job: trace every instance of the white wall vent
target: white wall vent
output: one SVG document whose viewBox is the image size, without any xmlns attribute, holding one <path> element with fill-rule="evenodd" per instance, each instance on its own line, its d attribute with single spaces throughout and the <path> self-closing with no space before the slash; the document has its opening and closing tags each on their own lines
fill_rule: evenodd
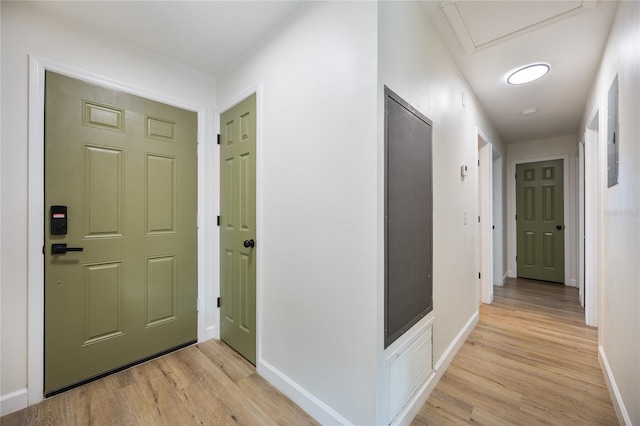
<svg viewBox="0 0 640 426">
<path fill-rule="evenodd" d="M 400 411 L 415 393 L 427 380 L 433 371 L 433 326 L 431 320 L 425 325 L 405 343 L 386 358 L 385 365 L 388 376 L 388 413 L 387 424 L 390 424 Z"/>
</svg>

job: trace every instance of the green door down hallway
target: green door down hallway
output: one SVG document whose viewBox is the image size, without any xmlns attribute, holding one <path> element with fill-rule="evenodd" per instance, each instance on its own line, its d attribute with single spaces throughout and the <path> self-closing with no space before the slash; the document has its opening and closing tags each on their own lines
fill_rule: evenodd
<svg viewBox="0 0 640 426">
<path fill-rule="evenodd" d="M 516 165 L 516 211 L 517 233 L 517 277 L 526 278 L 562 283 L 565 281 L 564 240 L 564 219 L 563 160 L 554 160 Z"/>
<path fill-rule="evenodd" d="M 197 340 L 197 149 L 197 114 L 139 97 L 47 72 L 45 107 L 45 254 L 45 395 L 49 395 L 127 365 Z"/>
<path fill-rule="evenodd" d="M 220 282 L 220 315 L 221 339 L 252 363 L 256 364 L 256 246 L 259 242 L 255 242 L 256 234 L 256 95 L 254 94 L 221 115 L 220 122 L 221 135 L 220 150 Z"/>
</svg>

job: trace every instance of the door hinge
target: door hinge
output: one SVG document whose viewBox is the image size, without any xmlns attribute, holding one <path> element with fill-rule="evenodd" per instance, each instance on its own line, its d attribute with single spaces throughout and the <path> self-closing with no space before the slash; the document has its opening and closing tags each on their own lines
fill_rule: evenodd
<svg viewBox="0 0 640 426">
<path fill-rule="evenodd" d="M 514 176 L 514 179 L 518 180 L 517 179 L 517 172 Z"/>
<path fill-rule="evenodd" d="M 217 219 L 217 226 L 220 226 L 220 217 L 218 214 Z"/>
<path fill-rule="evenodd" d="M 515 220 L 517 221 L 517 213 L 515 216 Z"/>
<path fill-rule="evenodd" d="M 217 134 L 217 144 L 220 145 L 221 141 L 221 135 L 219 134 Z"/>
<path fill-rule="evenodd" d="M 42 249 L 42 253 L 43 255 L 46 254 L 45 251 L 45 246 L 43 245 Z"/>
<path fill-rule="evenodd" d="M 478 274 L 478 278 L 481 279 L 481 274 L 480 271 Z"/>
<path fill-rule="evenodd" d="M 217 299 L 217 307 L 219 308 L 221 305 L 221 299 L 219 296 Z"/>
<path fill-rule="evenodd" d="M 478 160 L 478 166 L 480 166 L 480 160 Z"/>
<path fill-rule="evenodd" d="M 515 259 L 517 263 L 517 256 L 515 256 Z"/>
<path fill-rule="evenodd" d="M 478 216 L 478 223 L 482 222 L 481 221 L 480 216 Z"/>
</svg>

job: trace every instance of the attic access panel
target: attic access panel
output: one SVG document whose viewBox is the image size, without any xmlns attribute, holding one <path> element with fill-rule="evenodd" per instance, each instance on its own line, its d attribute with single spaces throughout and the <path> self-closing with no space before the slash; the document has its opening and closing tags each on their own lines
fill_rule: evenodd
<svg viewBox="0 0 640 426">
<path fill-rule="evenodd" d="M 506 41 L 530 31 L 540 28 L 571 17 L 595 7 L 595 1 L 585 0 L 541 1 L 528 2 L 520 1 L 511 2 L 505 1 L 482 2 L 461 0 L 448 0 L 441 3 L 441 7 L 451 26 L 468 55 L 481 49 Z"/>
<path fill-rule="evenodd" d="M 395 341 L 433 309 L 432 292 L 432 242 L 432 124 L 430 120 L 385 86 L 385 301 L 385 348 Z"/>
</svg>

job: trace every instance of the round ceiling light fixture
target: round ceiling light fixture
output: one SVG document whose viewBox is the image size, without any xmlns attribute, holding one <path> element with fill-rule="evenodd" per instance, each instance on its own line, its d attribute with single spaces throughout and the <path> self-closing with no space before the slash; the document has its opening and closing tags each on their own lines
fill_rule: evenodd
<svg viewBox="0 0 640 426">
<path fill-rule="evenodd" d="M 507 82 L 512 85 L 518 85 L 528 83 L 536 80 L 542 77 L 548 73 L 550 69 L 550 65 L 543 63 L 537 63 L 535 64 L 529 65 L 521 68 L 511 73 L 507 78 Z"/>
</svg>

